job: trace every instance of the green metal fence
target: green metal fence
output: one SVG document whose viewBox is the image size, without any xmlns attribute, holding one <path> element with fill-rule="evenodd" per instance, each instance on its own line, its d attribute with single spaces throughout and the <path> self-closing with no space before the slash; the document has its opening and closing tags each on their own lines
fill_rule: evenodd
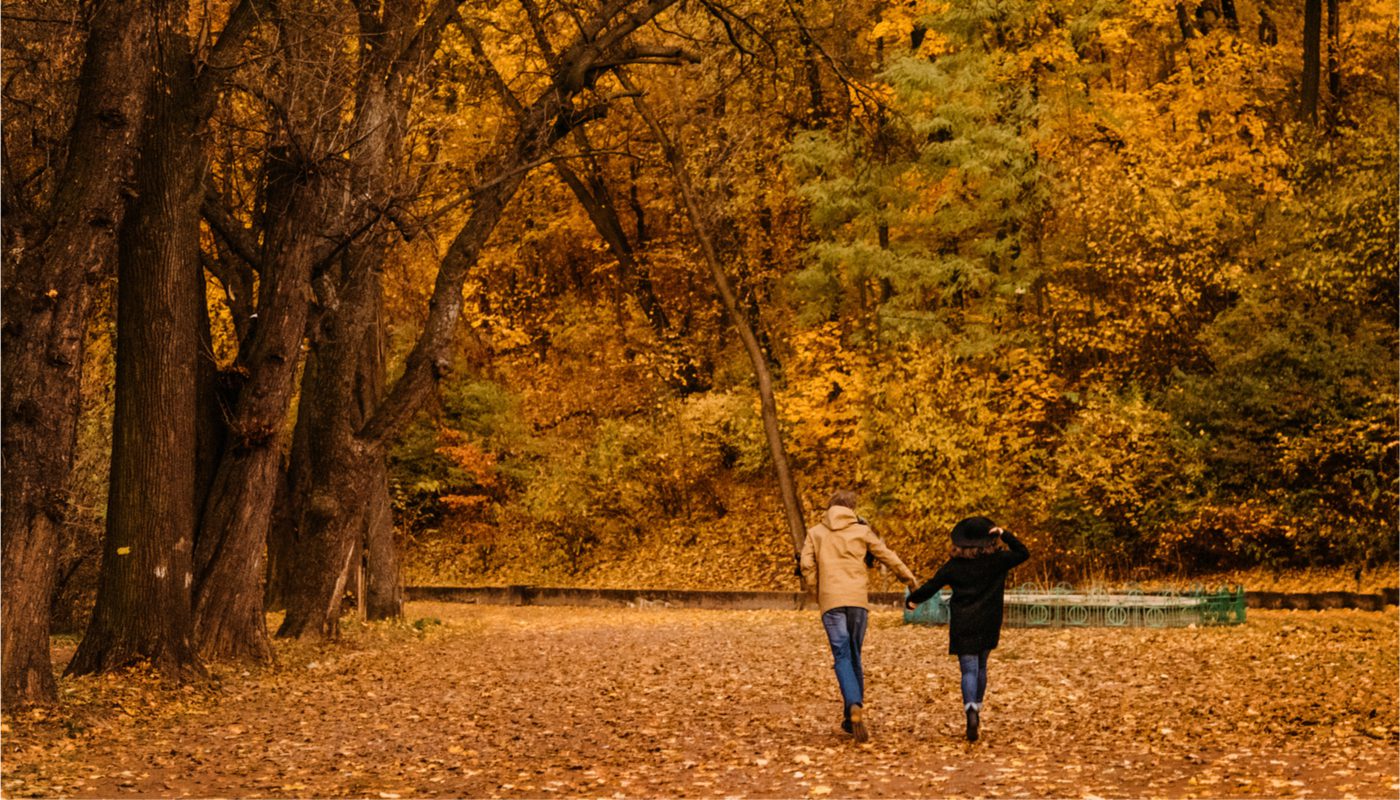
<svg viewBox="0 0 1400 800">
<path fill-rule="evenodd" d="M 1183 591 L 1167 589 L 1148 592 L 1135 586 L 1112 590 L 1095 586 L 1079 590 L 1062 583 L 1051 588 L 1025 584 L 1005 592 L 1004 627 L 1186 627 L 1192 625 L 1231 625 L 1245 622 L 1245 592 L 1242 586 L 1222 586 L 1210 591 L 1198 585 Z M 946 589 L 915 609 L 903 612 L 906 624 L 940 625 L 948 622 L 950 591 Z"/>
</svg>

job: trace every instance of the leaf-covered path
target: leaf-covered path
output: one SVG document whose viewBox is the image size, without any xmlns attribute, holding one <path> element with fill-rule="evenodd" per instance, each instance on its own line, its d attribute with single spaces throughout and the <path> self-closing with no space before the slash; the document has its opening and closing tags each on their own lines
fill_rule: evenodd
<svg viewBox="0 0 1400 800">
<path fill-rule="evenodd" d="M 1260 612 L 1236 629 L 1006 631 L 992 660 L 983 742 L 962 741 L 955 669 L 943 630 L 905 627 L 891 611 L 875 614 L 865 649 L 872 742 L 858 747 L 837 730 L 840 706 L 816 612 L 735 612 L 650 609 L 603 610 L 411 605 L 408 611 L 424 630 L 407 625 L 359 626 L 337 646 L 281 645 L 276 669 L 219 672 L 216 689 L 172 689 L 140 677 L 66 680 L 63 709 L 5 716 L 3 789 L 6 796 L 368 796 L 587 796 L 924 797 L 944 795 L 1067 797 L 1229 796 L 1394 797 L 1397 792 L 1397 629 L 1393 614 L 1350 612 Z"/>
</svg>

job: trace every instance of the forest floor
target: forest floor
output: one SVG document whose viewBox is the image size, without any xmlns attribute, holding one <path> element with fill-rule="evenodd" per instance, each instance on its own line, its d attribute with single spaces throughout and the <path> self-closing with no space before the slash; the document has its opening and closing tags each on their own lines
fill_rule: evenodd
<svg viewBox="0 0 1400 800">
<path fill-rule="evenodd" d="M 1394 798 L 1400 790 L 1400 709 L 1397 705 L 1397 626 L 1394 612 L 1251 611 L 1248 624 L 1236 628 L 1007 630 L 992 658 L 982 741 L 970 745 L 962 737 L 955 662 L 946 653 L 946 629 L 903 626 L 896 612 L 875 612 L 865 647 L 871 742 L 858 746 L 836 728 L 841 710 L 817 612 L 522 608 L 416 603 L 404 623 L 347 624 L 344 639 L 333 644 L 279 643 L 276 667 L 215 669 L 208 685 L 175 687 L 143 674 L 63 680 L 60 708 L 4 715 L 3 795 L 95 797 L 824 797 L 1233 797 Z M 56 646 L 57 664 L 72 654 L 69 641 Z"/>
</svg>

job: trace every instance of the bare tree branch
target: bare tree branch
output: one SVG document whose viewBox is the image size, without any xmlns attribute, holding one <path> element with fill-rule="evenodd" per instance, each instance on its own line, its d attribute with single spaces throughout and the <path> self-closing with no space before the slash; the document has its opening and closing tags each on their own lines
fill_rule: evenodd
<svg viewBox="0 0 1400 800">
<path fill-rule="evenodd" d="M 260 271 L 259 247 L 254 232 L 233 218 L 224 200 L 213 187 L 207 187 L 201 209 L 201 215 L 212 231 L 226 243 L 232 252 L 255 269 Z"/>
</svg>

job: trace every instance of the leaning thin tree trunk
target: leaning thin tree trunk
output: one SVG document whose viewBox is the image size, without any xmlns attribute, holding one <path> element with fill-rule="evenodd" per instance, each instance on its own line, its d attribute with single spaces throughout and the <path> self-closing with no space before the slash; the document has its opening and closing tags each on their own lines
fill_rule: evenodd
<svg viewBox="0 0 1400 800">
<path fill-rule="evenodd" d="M 3 340 L 3 476 L 4 513 L 0 516 L 4 582 L 0 586 L 0 639 L 3 643 L 3 701 L 6 706 L 57 699 L 49 650 L 50 604 L 54 586 L 58 544 L 69 509 L 67 494 L 76 444 L 84 334 L 91 308 L 91 287 L 110 266 L 116 243 L 115 235 L 126 208 L 120 189 L 132 170 L 149 91 L 152 58 L 149 8 L 145 2 L 101 4 L 93 16 L 67 150 L 69 157 L 53 204 L 54 220 L 45 238 L 18 257 L 13 284 L 5 286 Z"/>
<path fill-rule="evenodd" d="M 231 13 L 227 25 L 197 71 L 187 28 L 187 8 L 178 2 L 162 6 L 153 14 L 158 57 L 149 126 L 143 138 L 136 179 L 137 200 L 121 228 L 118 250 L 116 399 L 106 541 L 96 604 L 89 626 L 66 672 L 80 674 L 115 670 L 146 659 L 165 672 L 180 675 L 203 672 L 193 645 L 193 551 L 197 522 L 196 387 L 203 274 L 198 255 L 199 217 L 205 156 L 203 125 L 212 111 L 215 95 L 257 19 L 254 0 L 244 0 Z"/>
<path fill-rule="evenodd" d="M 781 434 L 771 372 L 765 356 L 751 323 L 743 312 L 723 267 L 706 224 L 679 145 L 668 136 L 642 96 L 622 71 L 616 72 L 627 91 L 633 94 L 634 105 L 656 138 L 663 151 L 721 300 L 742 341 L 758 382 L 764 428 L 783 502 L 788 529 L 791 537 L 795 555 L 801 552 L 806 534 L 806 526 L 801 502 L 791 472 Z"/>
</svg>

